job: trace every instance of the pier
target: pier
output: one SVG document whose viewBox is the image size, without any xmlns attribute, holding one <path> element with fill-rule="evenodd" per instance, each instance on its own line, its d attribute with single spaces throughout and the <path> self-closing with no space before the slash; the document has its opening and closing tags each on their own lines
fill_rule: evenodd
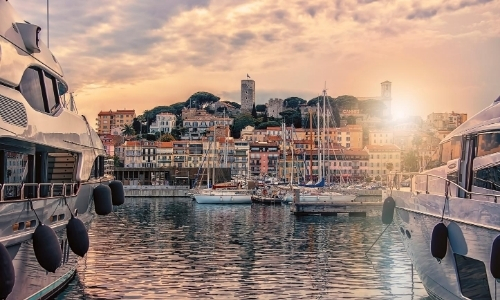
<svg viewBox="0 0 500 300">
<path fill-rule="evenodd" d="M 335 216 L 338 214 L 347 214 L 353 217 L 364 217 L 368 215 L 380 214 L 385 196 L 386 196 L 384 192 L 380 190 L 359 190 L 355 192 L 357 196 L 354 200 L 348 202 L 334 201 L 300 201 L 300 190 L 295 188 L 293 201 L 291 204 L 290 211 L 295 215 L 322 215 Z"/>
</svg>

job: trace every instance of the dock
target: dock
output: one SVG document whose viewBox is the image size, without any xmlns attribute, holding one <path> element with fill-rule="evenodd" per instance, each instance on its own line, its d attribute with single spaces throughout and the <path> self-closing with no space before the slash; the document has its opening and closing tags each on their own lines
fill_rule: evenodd
<svg viewBox="0 0 500 300">
<path fill-rule="evenodd" d="M 190 197 L 190 192 L 189 186 L 160 186 L 146 185 L 142 186 L 134 185 L 135 186 L 128 185 L 124 185 L 124 191 L 125 197 L 159 197 L 163 198 L 178 197 Z"/>
<path fill-rule="evenodd" d="M 300 201 L 300 190 L 295 188 L 293 201 L 290 206 L 290 212 L 297 216 L 306 215 L 316 215 L 335 216 L 339 214 L 347 214 L 352 217 L 364 217 L 368 215 L 373 215 L 380 214 L 382 210 L 384 193 L 381 191 L 361 191 L 357 193 L 358 196 L 353 200 L 348 202 L 334 201 Z"/>
</svg>

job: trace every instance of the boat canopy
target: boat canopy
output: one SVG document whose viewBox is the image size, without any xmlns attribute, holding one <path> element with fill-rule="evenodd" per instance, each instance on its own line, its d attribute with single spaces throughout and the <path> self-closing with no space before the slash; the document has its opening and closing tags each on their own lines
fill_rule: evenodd
<svg viewBox="0 0 500 300">
<path fill-rule="evenodd" d="M 459 126 L 449 134 L 446 137 L 441 143 L 445 142 L 456 136 L 460 136 L 474 132 L 481 132 L 491 130 L 496 130 L 500 129 L 500 97 L 495 100 L 493 104 L 487 107 L 469 119 Z"/>
</svg>

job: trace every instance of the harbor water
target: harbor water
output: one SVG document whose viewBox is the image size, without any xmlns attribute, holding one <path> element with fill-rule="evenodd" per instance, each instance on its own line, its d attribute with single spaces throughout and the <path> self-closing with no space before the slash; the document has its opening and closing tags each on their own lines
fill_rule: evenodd
<svg viewBox="0 0 500 300">
<path fill-rule="evenodd" d="M 391 225 L 369 252 L 364 255 L 385 227 L 379 217 L 356 218 L 345 216 L 330 217 L 320 216 L 307 216 L 297 217 L 291 214 L 289 206 L 239 205 L 200 205 L 188 198 L 167 199 L 153 198 L 128 198 L 125 205 L 119 207 L 115 213 L 106 217 L 96 216 L 89 231 L 91 245 L 88 253 L 79 265 L 76 278 L 56 299 L 236 299 L 426 299 L 427 295 L 416 273 L 412 274 L 412 267 L 401 240 L 399 230 Z"/>
</svg>

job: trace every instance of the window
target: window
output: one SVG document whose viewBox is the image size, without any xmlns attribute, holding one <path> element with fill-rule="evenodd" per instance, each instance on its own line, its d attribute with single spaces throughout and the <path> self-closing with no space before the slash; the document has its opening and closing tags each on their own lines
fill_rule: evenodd
<svg viewBox="0 0 500 300">
<path fill-rule="evenodd" d="M 48 112 L 51 113 L 59 106 L 59 96 L 58 92 L 55 78 L 45 73 L 44 72 L 45 93 L 46 91 L 47 100 Z"/>
<path fill-rule="evenodd" d="M 477 156 L 482 156 L 487 155 L 498 152 L 500 151 L 500 133 L 485 133 L 487 134 L 482 134 L 478 136 L 478 145 Z"/>
<path fill-rule="evenodd" d="M 476 186 L 492 190 L 500 191 L 500 166 L 494 166 L 479 170 L 474 173 L 473 184 Z"/>
<path fill-rule="evenodd" d="M 42 90 L 40 82 L 39 71 L 29 68 L 24 73 L 21 79 L 21 82 L 19 87 L 21 93 L 25 98 L 31 107 L 36 110 L 41 112 L 45 112 L 45 105 L 42 93 Z"/>
</svg>

